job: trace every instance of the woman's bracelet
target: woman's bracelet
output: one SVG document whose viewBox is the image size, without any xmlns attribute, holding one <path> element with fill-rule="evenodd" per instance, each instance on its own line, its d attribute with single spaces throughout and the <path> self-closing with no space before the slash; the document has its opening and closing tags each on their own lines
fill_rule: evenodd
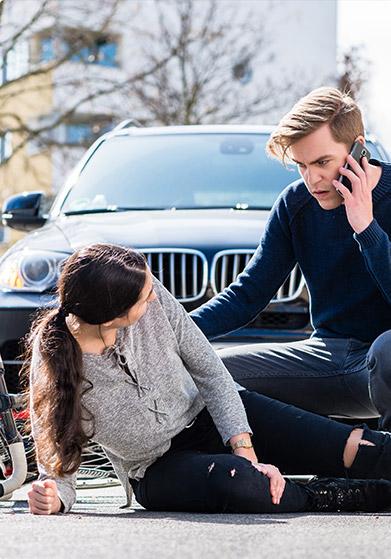
<svg viewBox="0 0 391 559">
<path fill-rule="evenodd" d="M 247 439 L 243 438 L 241 439 L 239 439 L 233 443 L 231 445 L 232 452 L 233 452 L 239 448 L 243 448 L 248 449 L 253 448 L 252 442 Z"/>
</svg>

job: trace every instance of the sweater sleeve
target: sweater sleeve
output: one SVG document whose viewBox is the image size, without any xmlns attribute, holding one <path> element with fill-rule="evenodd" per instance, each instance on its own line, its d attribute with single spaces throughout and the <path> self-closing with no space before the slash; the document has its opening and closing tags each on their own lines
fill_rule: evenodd
<svg viewBox="0 0 391 559">
<path fill-rule="evenodd" d="M 390 239 L 386 232 L 382 229 L 375 218 L 365 230 L 358 234 L 354 233 L 354 238 L 358 243 L 365 262 L 366 267 L 383 296 L 389 305 L 391 302 L 391 244 Z"/>
<path fill-rule="evenodd" d="M 59 497 L 63 504 L 63 511 L 64 513 L 68 512 L 76 501 L 76 480 L 77 474 L 67 475 L 60 477 L 49 476 L 44 467 L 38 460 L 38 464 L 39 480 L 52 479 L 56 482 L 58 490 Z M 30 416 L 32 436 L 35 440 L 40 428 L 39 419 L 34 411 L 34 382 L 40 373 L 41 355 L 39 349 L 39 340 L 37 335 L 33 345 L 32 357 L 30 369 Z"/>
<path fill-rule="evenodd" d="M 290 273 L 295 263 L 295 259 L 289 225 L 289 220 L 283 198 L 280 197 L 273 208 L 260 243 L 255 253 L 244 270 L 233 283 L 211 300 L 192 312 L 190 316 L 209 340 L 226 334 L 246 325 L 260 313 L 270 301 Z"/>
<path fill-rule="evenodd" d="M 161 283 L 155 280 L 155 289 L 160 302 L 174 332 L 178 343 L 180 355 L 197 387 L 225 444 L 229 441 L 232 436 L 245 432 L 252 433 L 244 407 L 232 377 L 203 334 L 196 326 L 180 303 L 167 291 Z"/>
</svg>

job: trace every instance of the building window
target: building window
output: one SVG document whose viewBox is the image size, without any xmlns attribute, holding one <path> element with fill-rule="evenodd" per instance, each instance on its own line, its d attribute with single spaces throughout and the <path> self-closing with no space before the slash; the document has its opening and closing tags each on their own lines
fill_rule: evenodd
<svg viewBox="0 0 391 559">
<path fill-rule="evenodd" d="M 69 123 L 65 124 L 65 143 L 69 145 L 90 145 L 96 139 L 103 134 L 109 131 L 112 127 L 111 121 L 94 122 L 79 122 Z"/>
<path fill-rule="evenodd" d="M 117 66 L 117 44 L 112 39 L 102 36 L 94 39 L 89 45 L 84 47 L 78 52 L 72 55 L 70 59 L 74 61 L 81 61 L 87 63 L 111 67 Z"/>
<path fill-rule="evenodd" d="M 84 114 L 75 116 L 74 120 L 70 120 L 46 131 L 40 135 L 29 140 L 27 144 L 28 153 L 31 157 L 53 146 L 64 147 L 89 147 L 98 137 L 111 130 L 113 126 L 112 116 Z M 37 119 L 36 126 L 39 127 L 50 124 L 53 115 L 48 114 Z"/>
<path fill-rule="evenodd" d="M 251 81 L 253 76 L 253 71 L 250 64 L 250 59 L 246 58 L 234 65 L 232 69 L 232 74 L 235 80 L 239 81 L 243 85 L 245 85 Z"/>
<path fill-rule="evenodd" d="M 12 149 L 11 134 L 10 132 L 7 132 L 0 134 L 0 164 L 4 163 L 12 154 Z"/>
<path fill-rule="evenodd" d="M 28 73 L 29 67 L 29 45 L 27 41 L 18 41 L 15 45 L 7 54 L 2 61 L 1 72 L 1 84 L 15 79 Z"/>
<path fill-rule="evenodd" d="M 3 244 L 9 241 L 9 233 L 8 228 L 1 225 L 0 226 L 0 244 Z"/>
<path fill-rule="evenodd" d="M 65 124 L 65 131 L 66 132 L 65 139 L 65 143 L 73 145 L 84 144 L 91 138 L 92 134 L 92 126 L 89 124 L 80 123 L 76 124 Z"/>
<path fill-rule="evenodd" d="M 39 58 L 41 62 L 47 62 L 53 60 L 55 57 L 54 41 L 53 37 L 47 36 L 43 36 L 40 40 L 40 45 L 39 43 L 40 49 Z"/>
<path fill-rule="evenodd" d="M 111 67 L 118 66 L 117 58 L 118 50 L 117 42 L 111 37 L 107 35 L 97 35 L 90 38 L 77 37 L 77 32 L 73 31 L 72 32 L 80 42 L 84 42 L 87 44 L 76 52 L 70 55 L 70 60 L 90 64 L 97 64 L 102 66 Z M 39 45 L 39 60 L 42 62 L 47 62 L 55 59 L 56 56 L 62 56 L 73 48 L 74 41 L 71 39 L 59 39 L 58 41 L 52 36 L 40 36 Z"/>
</svg>

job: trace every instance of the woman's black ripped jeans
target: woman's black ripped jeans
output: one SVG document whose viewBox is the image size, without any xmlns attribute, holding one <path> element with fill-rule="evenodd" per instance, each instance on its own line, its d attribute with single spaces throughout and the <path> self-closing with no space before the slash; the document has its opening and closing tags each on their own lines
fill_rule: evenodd
<svg viewBox="0 0 391 559">
<path fill-rule="evenodd" d="M 224 512 L 239 513 L 299 512 L 311 509 L 308 493 L 304 485 L 288 481 L 279 505 L 272 504 L 269 486 L 269 479 L 256 469 L 247 459 L 233 455 L 223 443 L 209 413 L 205 407 L 191 427 L 185 429 L 173 438 L 171 448 L 166 453 L 147 469 L 144 477 L 140 481 L 130 480 L 138 502 L 148 510 L 218 513 Z M 315 474 L 321 476 L 344 477 L 346 473 L 343 462 L 343 450 L 353 427 L 345 425 L 249 391 L 240 391 L 253 433 L 252 440 L 259 462 L 274 464 L 284 474 Z M 360 471 L 360 464 L 355 464 L 355 477 L 371 477 Z M 373 449 L 377 453 L 377 447 L 365 447 Z M 367 460 L 365 467 L 371 467 Z"/>
</svg>

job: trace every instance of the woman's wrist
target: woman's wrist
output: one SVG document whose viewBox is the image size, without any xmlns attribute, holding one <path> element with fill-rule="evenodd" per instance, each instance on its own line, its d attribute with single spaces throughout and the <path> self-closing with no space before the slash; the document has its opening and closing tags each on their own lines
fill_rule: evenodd
<svg viewBox="0 0 391 559">
<path fill-rule="evenodd" d="M 64 503 L 61 500 L 57 495 L 57 501 L 55 509 L 53 512 L 55 514 L 59 513 L 63 513 L 65 509 Z"/>
<path fill-rule="evenodd" d="M 230 445 L 233 452 L 237 449 L 240 448 L 252 448 L 252 444 L 250 434 L 248 433 L 241 433 L 231 437 L 229 440 Z"/>
<path fill-rule="evenodd" d="M 252 444 L 251 437 L 249 433 L 241 433 L 234 436 L 229 439 L 229 441 L 233 454 L 247 459 L 253 462 L 257 462 L 257 458 Z"/>
<path fill-rule="evenodd" d="M 239 456 L 244 458 L 254 463 L 258 463 L 258 459 L 254 450 L 254 448 L 248 448 L 250 449 L 244 448 L 239 448 L 232 452 L 235 456 Z"/>
</svg>

